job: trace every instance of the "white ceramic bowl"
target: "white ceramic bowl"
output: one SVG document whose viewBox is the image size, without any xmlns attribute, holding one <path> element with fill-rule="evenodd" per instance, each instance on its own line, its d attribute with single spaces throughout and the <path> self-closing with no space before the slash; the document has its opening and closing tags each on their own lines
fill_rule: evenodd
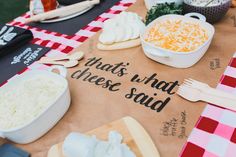
<svg viewBox="0 0 236 157">
<path fill-rule="evenodd" d="M 142 32 L 140 36 L 141 37 L 142 47 L 144 51 L 145 55 L 151 59 L 163 64 L 178 68 L 187 68 L 192 66 L 200 60 L 210 46 L 215 31 L 214 27 L 210 24 L 206 22 L 205 23 L 206 19 L 203 15 L 196 13 L 189 13 L 184 16 L 180 15 L 168 15 L 162 16 L 158 18 L 149 24 Z M 195 50 L 190 52 L 176 52 L 158 47 L 151 43 L 146 42 L 144 39 L 145 34 L 155 23 L 159 21 L 159 22 L 167 20 L 167 19 L 172 20 L 176 20 L 181 19 L 181 20 L 199 24 L 202 28 L 206 29 L 209 37 L 207 41 L 205 43 Z M 192 18 L 193 17 L 191 16 L 197 17 L 200 19 Z"/>
<path fill-rule="evenodd" d="M 44 111 L 31 121 L 28 123 L 20 127 L 7 130 L 0 130 L 0 137 L 5 138 L 12 141 L 16 143 L 25 144 L 35 141 L 46 133 L 61 119 L 68 109 L 70 105 L 71 99 L 67 80 L 65 79 L 66 73 L 66 69 L 60 66 L 54 66 L 48 71 L 40 70 L 36 70 L 28 71 L 10 81 L 5 85 L 7 86 L 11 84 L 16 84 L 20 81 L 31 77 L 35 75 L 39 75 L 52 78 L 57 81 L 59 81 L 66 86 L 65 87 L 63 91 L 53 104 L 49 105 Z M 49 72 L 51 71 L 55 68 L 59 70 L 60 71 L 60 75 L 56 74 L 57 73 Z"/>
</svg>

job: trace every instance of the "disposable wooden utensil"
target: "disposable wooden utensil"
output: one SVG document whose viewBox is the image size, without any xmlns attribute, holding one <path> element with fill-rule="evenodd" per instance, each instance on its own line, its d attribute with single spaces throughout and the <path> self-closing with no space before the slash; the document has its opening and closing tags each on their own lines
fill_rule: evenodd
<svg viewBox="0 0 236 157">
<path fill-rule="evenodd" d="M 226 92 L 219 90 L 216 89 L 211 87 L 207 84 L 202 82 L 200 82 L 196 80 L 189 78 L 190 79 L 185 79 L 184 82 L 185 85 L 191 87 L 198 89 L 205 92 L 206 93 L 208 93 L 212 95 L 223 97 L 230 99 L 236 100 L 236 96 Z"/>
<path fill-rule="evenodd" d="M 219 95 L 215 94 L 217 93 L 211 94 L 203 90 L 199 90 L 199 89 L 193 87 L 186 84 L 184 84 L 180 86 L 177 92 L 177 94 L 186 99 L 193 102 L 202 101 L 203 101 L 220 106 L 226 108 L 233 110 L 236 110 L 236 99 L 234 98 L 230 98 Z"/>
<path fill-rule="evenodd" d="M 80 51 L 79 52 L 75 52 L 69 55 L 57 57 L 43 57 L 39 60 L 42 61 L 53 61 L 68 60 L 81 60 L 84 56 L 84 52 Z"/>
<path fill-rule="evenodd" d="M 88 0 L 86 1 L 80 2 L 75 4 L 60 8 L 50 11 L 36 15 L 33 16 L 25 20 L 25 23 L 27 23 L 41 21 L 48 19 L 50 19 L 58 17 L 63 17 L 74 14 L 75 13 L 85 10 L 87 8 L 100 3 L 100 0 Z"/>
<path fill-rule="evenodd" d="M 136 155 L 138 157 L 160 157 L 160 155 L 152 140 L 148 134 L 142 126 L 134 119 L 130 117 L 125 117 L 121 119 L 93 130 L 86 133 L 89 135 L 96 135 L 98 139 L 107 140 L 107 136 L 110 131 L 114 131 L 115 130 L 119 132 L 123 137 L 123 142 L 127 144 Z M 51 147 L 48 153 L 48 157 L 66 157 L 63 155 L 63 151 L 62 149 L 63 143 L 59 143 Z"/>
<path fill-rule="evenodd" d="M 46 61 L 41 60 L 37 61 L 38 63 L 47 64 L 57 65 L 61 65 L 67 68 L 70 68 L 75 66 L 79 64 L 78 60 L 74 60 L 64 61 Z"/>
</svg>

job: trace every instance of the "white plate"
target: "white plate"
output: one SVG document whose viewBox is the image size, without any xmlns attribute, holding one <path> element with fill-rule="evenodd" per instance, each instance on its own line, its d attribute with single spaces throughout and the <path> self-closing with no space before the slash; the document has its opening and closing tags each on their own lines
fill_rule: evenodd
<svg viewBox="0 0 236 157">
<path fill-rule="evenodd" d="M 60 17 L 52 19 L 51 19 L 40 21 L 42 23 L 53 23 L 62 21 L 70 19 L 83 14 L 93 8 L 95 6 L 91 6 L 87 8 L 82 11 L 69 15 L 68 16 Z M 65 7 L 61 5 L 60 4 L 59 8 L 61 7 Z"/>
</svg>

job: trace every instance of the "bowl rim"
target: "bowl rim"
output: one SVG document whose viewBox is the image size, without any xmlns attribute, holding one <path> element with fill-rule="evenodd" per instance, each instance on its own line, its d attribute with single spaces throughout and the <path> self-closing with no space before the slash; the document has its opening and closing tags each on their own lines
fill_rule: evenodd
<svg viewBox="0 0 236 157">
<path fill-rule="evenodd" d="M 218 5 L 208 6 L 203 6 L 193 5 L 186 2 L 186 0 L 184 0 L 183 3 L 184 4 L 188 5 L 192 7 L 201 8 L 201 9 L 206 8 L 218 7 L 222 5 L 224 5 L 228 3 L 231 3 L 231 0 L 228 0 L 222 3 L 216 4 Z"/>
<path fill-rule="evenodd" d="M 25 78 L 25 77 L 35 75 L 45 76 L 49 75 L 49 77 L 56 77 L 60 78 L 58 79 L 61 83 L 65 84 L 65 87 L 61 93 L 61 94 L 58 95 L 53 102 L 43 109 L 41 113 L 28 122 L 22 125 L 8 129 L 0 129 L 0 134 L 4 136 L 5 133 L 10 133 L 15 132 L 21 130 L 22 130 L 28 126 L 29 126 L 33 123 L 38 119 L 43 116 L 46 112 L 52 108 L 63 95 L 65 95 L 65 94 L 69 87 L 68 86 L 68 82 L 65 78 L 60 75 L 53 72 L 48 71 L 44 70 L 34 70 L 30 71 L 27 71 L 24 73 L 18 76 L 18 77 L 11 80 L 10 80 L 6 86 L 9 85 L 9 86 L 16 83 L 16 85 L 18 81 Z"/>
<path fill-rule="evenodd" d="M 168 19 L 168 17 L 178 17 L 183 19 L 187 19 L 189 18 L 190 20 L 190 17 L 182 16 L 184 15 L 168 14 L 170 15 L 165 15 L 158 18 L 153 21 L 144 28 L 146 29 L 143 29 L 141 35 L 140 33 L 140 38 L 142 42 L 153 48 L 161 50 L 164 53 L 169 53 L 173 54 L 186 55 L 194 53 L 198 51 L 205 46 L 212 40 L 215 33 L 215 29 L 214 26 L 207 22 L 201 21 L 197 19 L 191 18 L 191 20 L 199 22 L 200 21 L 201 26 L 203 23 L 207 25 L 209 28 L 210 29 L 212 30 L 212 34 L 210 34 L 209 38 L 200 46 L 196 49 L 192 51 L 186 52 L 178 52 L 171 50 L 160 47 L 157 46 L 144 40 L 144 36 L 149 28 L 155 23 L 160 20 L 165 18 Z"/>
</svg>

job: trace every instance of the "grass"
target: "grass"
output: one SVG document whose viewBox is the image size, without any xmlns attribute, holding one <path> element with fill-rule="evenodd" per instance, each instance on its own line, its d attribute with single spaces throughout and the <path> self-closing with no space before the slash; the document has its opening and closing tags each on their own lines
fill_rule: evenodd
<svg viewBox="0 0 236 157">
<path fill-rule="evenodd" d="M 0 0 L 0 23 L 6 23 L 10 21 L 24 13 L 28 10 L 28 6 L 29 0 Z"/>
</svg>

